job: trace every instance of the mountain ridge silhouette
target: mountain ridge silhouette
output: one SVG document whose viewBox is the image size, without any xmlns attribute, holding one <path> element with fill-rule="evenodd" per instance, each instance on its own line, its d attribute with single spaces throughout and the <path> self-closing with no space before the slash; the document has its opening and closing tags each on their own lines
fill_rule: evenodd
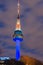
<svg viewBox="0 0 43 65">
<path fill-rule="evenodd" d="M 21 56 L 21 61 L 24 62 L 25 65 L 27 64 L 28 65 L 43 65 L 43 62 L 40 61 L 34 58 L 27 56 Z"/>
</svg>

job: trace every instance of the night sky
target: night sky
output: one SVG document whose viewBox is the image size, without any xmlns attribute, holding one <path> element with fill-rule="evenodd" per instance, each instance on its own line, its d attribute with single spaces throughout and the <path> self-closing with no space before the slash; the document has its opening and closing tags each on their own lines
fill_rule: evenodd
<svg viewBox="0 0 43 65">
<path fill-rule="evenodd" d="M 21 25 L 24 37 L 24 39 L 22 43 L 20 43 L 21 45 L 21 55 L 25 55 L 33 57 L 39 60 L 43 61 L 43 0 L 20 0 L 21 7 L 20 5 L 21 9 L 20 7 L 21 11 L 20 13 Z M 16 24 L 17 18 L 17 0 L 0 0 L 0 56 L 8 56 L 12 58 L 15 58 L 16 44 L 13 40 L 13 37 L 12 36 L 14 32 Z"/>
</svg>

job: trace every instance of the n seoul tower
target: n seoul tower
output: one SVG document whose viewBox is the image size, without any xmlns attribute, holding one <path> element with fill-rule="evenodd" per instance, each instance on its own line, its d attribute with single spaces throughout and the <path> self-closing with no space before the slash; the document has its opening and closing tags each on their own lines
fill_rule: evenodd
<svg viewBox="0 0 43 65">
<path fill-rule="evenodd" d="M 18 11 L 17 19 L 16 26 L 13 36 L 13 41 L 16 42 L 16 60 L 20 60 L 20 42 L 24 41 L 23 40 L 23 34 L 21 29 L 20 18 L 20 1 L 18 0 L 18 2 L 17 7 L 18 5 L 17 13 Z"/>
</svg>

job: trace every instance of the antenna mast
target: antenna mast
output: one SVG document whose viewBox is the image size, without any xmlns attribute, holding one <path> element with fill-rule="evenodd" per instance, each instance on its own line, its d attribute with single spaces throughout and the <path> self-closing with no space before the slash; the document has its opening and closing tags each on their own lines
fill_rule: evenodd
<svg viewBox="0 0 43 65">
<path fill-rule="evenodd" d="M 18 7 L 18 15 L 20 15 L 20 0 L 18 0 L 18 5 L 17 3 Z"/>
</svg>

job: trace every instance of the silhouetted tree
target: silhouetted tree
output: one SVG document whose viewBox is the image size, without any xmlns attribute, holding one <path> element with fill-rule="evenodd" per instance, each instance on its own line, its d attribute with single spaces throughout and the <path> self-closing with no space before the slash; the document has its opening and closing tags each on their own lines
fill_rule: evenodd
<svg viewBox="0 0 43 65">
<path fill-rule="evenodd" d="M 23 65 L 25 64 L 21 61 L 17 61 L 14 59 L 10 59 L 12 60 L 6 60 L 4 63 L 4 64 L 9 65 Z"/>
</svg>

